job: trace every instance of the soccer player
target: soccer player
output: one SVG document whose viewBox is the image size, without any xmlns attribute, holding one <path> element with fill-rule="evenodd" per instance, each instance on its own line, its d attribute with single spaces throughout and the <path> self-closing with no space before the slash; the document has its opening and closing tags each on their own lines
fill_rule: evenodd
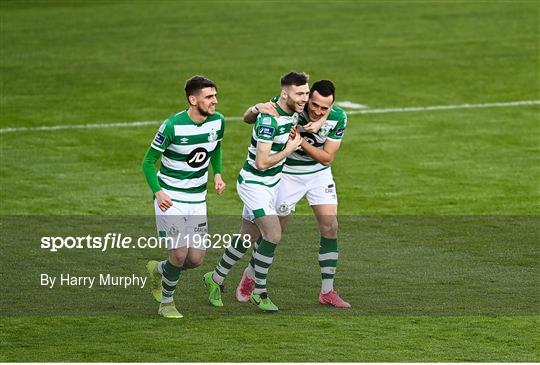
<svg viewBox="0 0 540 365">
<path fill-rule="evenodd" d="M 278 307 L 269 298 L 266 285 L 268 273 L 273 260 L 275 249 L 281 239 L 281 226 L 275 209 L 277 191 L 285 159 L 299 147 L 301 138 L 296 128 L 299 113 L 303 111 L 309 95 L 308 76 L 303 73 L 290 72 L 281 78 L 281 92 L 276 104 L 276 116 L 260 113 L 253 128 L 251 142 L 248 148 L 247 159 L 238 177 L 237 190 L 244 205 L 242 216 L 242 233 L 261 232 L 257 247 L 253 255 L 254 261 L 254 288 L 249 297 L 250 301 L 264 311 L 277 311 Z M 209 292 L 209 302 L 215 306 L 222 306 L 220 287 L 233 263 L 242 257 L 248 248 L 240 244 L 235 244 L 227 249 L 214 271 L 204 275 L 204 280 Z"/>
<path fill-rule="evenodd" d="M 217 97 L 217 88 L 214 82 L 202 76 L 195 76 L 186 81 L 185 92 L 189 105 L 188 109 L 177 113 L 165 120 L 155 136 L 143 160 L 142 167 L 147 181 L 154 195 L 154 204 L 158 236 L 166 238 L 168 258 L 162 261 L 149 261 L 146 266 L 149 273 L 153 296 L 160 303 L 158 314 L 168 318 L 182 318 L 173 301 L 173 296 L 182 270 L 198 267 L 202 264 L 206 249 L 202 244 L 197 245 L 196 237 L 207 233 L 206 203 L 208 167 L 211 163 L 214 176 L 214 185 L 218 194 L 222 193 L 226 185 L 221 176 L 222 162 L 221 142 L 224 132 L 224 116 L 216 111 Z M 161 169 L 156 174 L 156 162 L 161 159 Z"/>
<path fill-rule="evenodd" d="M 346 113 L 340 108 L 334 105 L 335 97 L 335 86 L 330 80 L 321 80 L 314 83 L 310 91 L 310 96 L 306 109 L 299 117 L 300 132 L 303 138 L 300 149 L 286 159 L 276 201 L 276 207 L 284 231 L 288 223 L 288 217 L 300 200 L 305 196 L 317 219 L 321 236 L 318 257 L 322 280 L 319 303 L 341 308 L 349 308 L 350 304 L 343 300 L 333 287 L 338 258 L 338 246 L 337 193 L 330 166 L 338 151 L 346 128 L 347 120 Z M 245 270 L 236 292 L 237 299 L 242 302 L 247 301 L 253 288 L 253 259 Z M 275 114 L 273 103 L 261 103 L 248 110 L 245 115 L 246 122 L 253 122 L 258 111 Z"/>
</svg>

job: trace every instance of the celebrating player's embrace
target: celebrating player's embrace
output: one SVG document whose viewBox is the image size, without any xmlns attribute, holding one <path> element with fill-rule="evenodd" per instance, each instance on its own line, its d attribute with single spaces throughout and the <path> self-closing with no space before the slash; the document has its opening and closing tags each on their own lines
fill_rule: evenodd
<svg viewBox="0 0 540 365">
<path fill-rule="evenodd" d="M 257 104 L 246 111 L 243 119 L 248 123 L 254 123 L 246 160 L 237 180 L 237 191 L 244 205 L 240 235 L 226 250 L 214 270 L 205 274 L 203 278 L 209 293 L 209 302 L 215 306 L 223 306 L 221 295 L 224 281 L 233 265 L 244 256 L 248 248 L 244 237 L 251 237 L 253 250 L 251 259 L 236 290 L 236 298 L 241 302 L 250 301 L 264 311 L 277 311 L 278 307 L 271 301 L 267 291 L 266 282 L 277 246 L 287 225 L 288 217 L 302 197 L 306 196 L 319 224 L 321 236 L 318 256 L 322 278 L 320 303 L 343 308 L 350 307 L 333 288 L 338 256 L 337 233 L 337 193 L 330 166 L 339 148 L 347 123 L 345 112 L 332 104 L 335 100 L 335 87 L 330 80 L 315 81 L 310 91 L 308 84 L 308 74 L 291 72 L 281 77 L 281 94 L 270 102 Z M 209 155 L 214 172 L 215 189 L 221 194 L 226 184 L 221 180 L 221 153 L 220 142 L 223 137 L 223 117 L 215 111 L 216 89 L 213 83 L 194 93 L 193 98 L 188 95 L 189 109 L 176 115 L 186 114 L 187 119 L 194 117 L 194 111 L 205 118 L 189 121 L 202 127 L 210 121 L 220 120 L 220 127 L 215 131 L 218 137 L 205 146 L 188 143 L 182 150 L 183 163 L 204 150 L 208 155 L 196 170 L 172 175 L 179 181 L 177 186 L 185 186 L 183 180 L 204 177 L 204 190 L 200 185 L 197 192 L 206 191 L 207 168 Z M 151 146 L 163 155 L 159 179 L 156 185 L 155 162 L 160 155 L 150 148 L 144 163 L 146 176 L 156 198 L 156 212 L 159 235 L 170 235 L 182 230 L 185 220 L 181 221 L 179 216 L 198 214 L 204 216 L 203 223 L 206 228 L 206 207 L 203 200 L 198 202 L 200 210 L 181 208 L 188 201 L 163 198 L 171 187 L 163 177 L 171 170 L 164 161 L 173 155 L 165 149 L 173 151 L 179 146 L 162 145 L 160 141 L 169 118 L 163 125 Z M 151 261 L 147 265 L 150 275 L 154 297 L 161 302 L 159 313 L 166 317 L 181 317 L 171 300 L 181 270 L 200 266 L 205 248 L 177 247 L 169 252 L 169 259 L 161 262 Z M 189 138 L 179 126 L 167 138 L 176 141 Z M 159 219 L 164 216 L 174 216 L 176 220 L 167 224 Z M 166 211 L 178 205 L 180 210 L 169 215 Z M 183 193 L 192 194 L 196 192 L 183 190 Z M 178 229 L 171 233 L 170 226 Z M 208 105 L 203 100 L 212 100 Z"/>
</svg>

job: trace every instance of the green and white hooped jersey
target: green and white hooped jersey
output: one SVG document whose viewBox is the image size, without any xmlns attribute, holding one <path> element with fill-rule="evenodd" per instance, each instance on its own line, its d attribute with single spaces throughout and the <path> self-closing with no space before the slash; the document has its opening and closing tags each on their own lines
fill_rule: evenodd
<svg viewBox="0 0 540 365">
<path fill-rule="evenodd" d="M 267 114 L 259 114 L 256 122 L 253 128 L 251 142 L 248 148 L 247 158 L 237 180 L 240 182 L 259 184 L 270 187 L 275 186 L 280 180 L 285 159 L 279 162 L 275 165 L 263 170 L 258 169 L 255 165 L 257 143 L 260 141 L 268 143 L 272 143 L 270 155 L 280 152 L 284 149 L 289 138 L 290 129 L 298 123 L 298 113 L 290 115 L 286 113 L 277 105 L 279 117 L 274 117 Z"/>
<path fill-rule="evenodd" d="M 333 106 L 326 121 L 317 133 L 312 133 L 306 132 L 300 127 L 301 134 L 309 143 L 321 150 L 326 140 L 336 141 L 338 142 L 342 140 L 347 124 L 347 117 L 345 111 L 337 106 Z M 296 175 L 311 174 L 329 168 L 329 166 L 319 163 L 302 150 L 300 148 L 287 158 L 283 169 L 283 173 L 288 174 L 298 174 Z M 305 125 L 308 121 L 308 117 L 305 111 L 299 117 L 299 126 Z"/>
<path fill-rule="evenodd" d="M 160 186 L 175 201 L 189 203 L 202 203 L 206 199 L 208 175 L 208 169 L 210 158 L 223 139 L 224 131 L 224 116 L 217 112 L 213 115 L 208 117 L 201 123 L 195 123 L 189 117 L 187 111 L 182 111 L 170 117 L 164 121 L 151 144 L 151 147 L 163 153 L 161 159 L 161 167 L 157 175 Z"/>
</svg>

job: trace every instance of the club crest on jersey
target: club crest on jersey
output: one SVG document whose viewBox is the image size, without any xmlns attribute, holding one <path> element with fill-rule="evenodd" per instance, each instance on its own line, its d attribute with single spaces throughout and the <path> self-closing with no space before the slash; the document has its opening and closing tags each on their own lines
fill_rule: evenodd
<svg viewBox="0 0 540 365">
<path fill-rule="evenodd" d="M 189 166 L 195 168 L 201 167 L 205 164 L 209 157 L 209 153 L 206 149 L 202 147 L 198 147 L 191 151 L 188 156 L 186 161 Z"/>
<path fill-rule="evenodd" d="M 299 114 L 297 113 L 295 113 L 292 117 L 291 123 L 292 121 L 293 126 L 296 126 L 298 124 L 299 120 Z"/>
<path fill-rule="evenodd" d="M 263 137 L 272 138 L 275 132 L 275 128 L 271 126 L 265 126 L 261 125 L 258 129 L 258 136 Z"/>
<path fill-rule="evenodd" d="M 305 111 L 299 114 L 298 115 L 298 122 L 302 124 L 302 125 L 307 123 L 309 118 L 308 117 Z"/>
<path fill-rule="evenodd" d="M 327 137 L 332 127 L 330 124 L 326 123 L 324 123 L 321 127 L 318 133 L 321 137 Z"/>
<path fill-rule="evenodd" d="M 208 139 L 209 143 L 210 142 L 216 141 L 218 139 L 218 135 L 216 131 L 213 128 L 209 134 Z"/>
</svg>

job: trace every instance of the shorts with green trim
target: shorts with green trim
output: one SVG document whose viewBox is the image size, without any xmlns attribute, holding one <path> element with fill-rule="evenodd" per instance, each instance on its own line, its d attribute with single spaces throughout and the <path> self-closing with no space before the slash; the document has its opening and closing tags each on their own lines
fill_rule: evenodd
<svg viewBox="0 0 540 365">
<path fill-rule="evenodd" d="M 173 201 L 173 205 L 164 212 L 159 208 L 156 198 L 154 204 L 156 219 L 156 224 L 161 246 L 169 250 L 185 247 L 205 250 L 204 239 L 208 232 L 208 228 L 206 202 L 189 203 Z"/>
<path fill-rule="evenodd" d="M 276 199 L 276 211 L 280 216 L 284 216 L 288 215 L 295 210 L 296 205 L 305 195 L 310 206 L 319 205 L 338 205 L 336 186 L 330 168 L 310 174 L 291 174 L 283 173 L 281 179 Z"/>
<path fill-rule="evenodd" d="M 242 215 L 243 218 L 252 222 L 256 218 L 271 215 L 277 215 L 275 208 L 276 196 L 279 183 L 272 187 L 270 187 L 260 184 L 241 181 L 243 182 L 237 181 L 237 192 L 244 205 Z"/>
</svg>

